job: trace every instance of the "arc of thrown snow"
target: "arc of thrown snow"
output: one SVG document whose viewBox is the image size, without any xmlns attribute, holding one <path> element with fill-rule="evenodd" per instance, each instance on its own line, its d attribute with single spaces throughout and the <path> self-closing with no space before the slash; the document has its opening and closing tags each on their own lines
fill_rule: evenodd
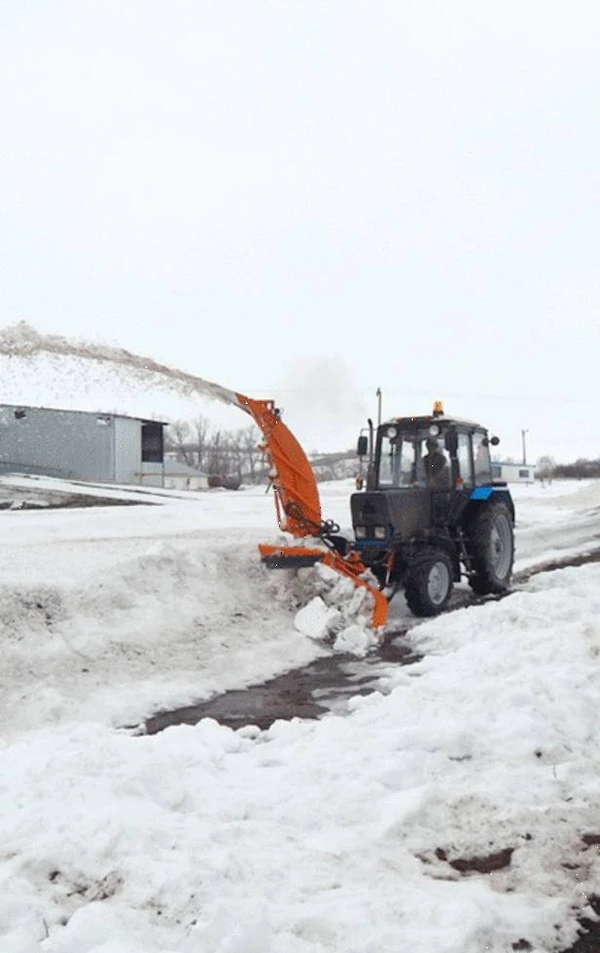
<svg viewBox="0 0 600 953">
<path fill-rule="evenodd" d="M 83 341 L 75 342 L 58 335 L 43 335 L 24 322 L 0 330 L 0 353 L 12 357 L 30 358 L 41 352 L 63 356 L 71 356 L 107 364 L 118 365 L 128 368 L 139 374 L 156 374 L 169 379 L 183 392 L 189 394 L 196 392 L 228 404 L 239 405 L 236 393 L 220 385 L 160 363 L 150 358 L 139 356 L 125 349 Z"/>
</svg>

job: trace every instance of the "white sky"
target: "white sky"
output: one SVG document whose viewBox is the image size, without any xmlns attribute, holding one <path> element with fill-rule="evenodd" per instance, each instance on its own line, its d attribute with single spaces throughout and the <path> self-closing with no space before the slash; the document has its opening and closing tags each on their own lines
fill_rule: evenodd
<svg viewBox="0 0 600 953">
<path fill-rule="evenodd" d="M 209 2 L 0 0 L 0 275 L 3 325 L 25 320 L 40 330 L 121 346 L 257 397 L 273 397 L 285 407 L 287 422 L 309 450 L 346 448 L 376 408 L 375 389 L 382 387 L 384 415 L 426 412 L 434 398 L 444 398 L 448 412 L 479 419 L 502 437 L 504 454 L 518 456 L 525 428 L 531 459 L 549 451 L 560 459 L 600 455 L 600 439 L 591 417 L 597 377 L 599 132 L 597 39 L 600 13 L 594 3 L 503 3 L 314 2 Z"/>
</svg>

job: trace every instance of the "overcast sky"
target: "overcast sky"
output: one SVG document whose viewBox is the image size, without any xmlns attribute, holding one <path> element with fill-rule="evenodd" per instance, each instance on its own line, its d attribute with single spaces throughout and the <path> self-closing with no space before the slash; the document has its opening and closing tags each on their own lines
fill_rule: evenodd
<svg viewBox="0 0 600 953">
<path fill-rule="evenodd" d="M 0 277 L 3 326 L 23 319 L 41 331 L 118 345 L 256 397 L 273 397 L 284 406 L 287 422 L 309 450 L 350 446 L 368 414 L 377 416 L 376 388 L 381 387 L 383 416 L 428 412 L 433 399 L 443 398 L 448 412 L 478 419 L 502 436 L 504 455 L 519 455 L 523 428 L 532 460 L 549 451 L 560 459 L 600 455 L 598 418 L 600 211 L 600 10 L 596 2 L 406 2 L 402 0 L 192 0 L 0 0 Z"/>
</svg>

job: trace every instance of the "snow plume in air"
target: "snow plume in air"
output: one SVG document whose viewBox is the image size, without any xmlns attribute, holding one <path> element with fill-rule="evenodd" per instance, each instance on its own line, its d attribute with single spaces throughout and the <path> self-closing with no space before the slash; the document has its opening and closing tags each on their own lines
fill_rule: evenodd
<svg viewBox="0 0 600 953">
<path fill-rule="evenodd" d="M 157 362 L 152 359 L 134 354 L 124 349 L 86 342 L 75 342 L 58 335 L 42 335 L 24 321 L 17 324 L 0 330 L 0 353 L 10 357 L 33 358 L 43 353 L 91 360 L 106 365 L 125 368 L 140 379 L 147 381 L 150 376 L 158 376 L 165 383 L 185 396 L 200 394 L 225 403 L 239 405 L 235 393 L 217 384 Z"/>
<path fill-rule="evenodd" d="M 284 420 L 293 419 L 295 433 L 300 435 L 301 442 L 311 450 L 327 451 L 346 449 L 353 444 L 360 427 L 369 416 L 374 416 L 373 408 L 369 406 L 364 394 L 357 390 L 352 374 L 339 357 L 332 356 L 327 358 L 313 359 L 299 358 L 291 363 L 284 379 L 275 390 L 284 410 Z"/>
</svg>

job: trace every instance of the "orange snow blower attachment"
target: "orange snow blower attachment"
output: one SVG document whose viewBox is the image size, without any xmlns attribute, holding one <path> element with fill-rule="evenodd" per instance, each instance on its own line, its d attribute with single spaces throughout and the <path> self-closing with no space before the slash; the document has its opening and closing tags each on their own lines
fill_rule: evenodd
<svg viewBox="0 0 600 953">
<path fill-rule="evenodd" d="M 317 562 L 321 562 L 350 579 L 355 586 L 365 588 L 371 595 L 374 602 L 371 619 L 371 624 L 374 630 L 384 626 L 387 620 L 388 610 L 388 602 L 383 593 L 360 577 L 367 569 L 353 551 L 344 557 L 334 550 L 313 548 L 297 546 L 298 547 L 277 546 L 269 544 L 259 544 L 262 561 L 272 568 L 299 568 L 313 565 Z"/>
<path fill-rule="evenodd" d="M 339 535 L 339 527 L 331 521 L 322 522 L 320 501 L 315 476 L 305 453 L 295 437 L 282 421 L 280 412 L 272 400 L 255 400 L 238 393 L 236 397 L 240 407 L 252 416 L 262 433 L 264 442 L 260 446 L 267 456 L 271 468 L 269 478 L 274 493 L 276 512 L 279 528 L 298 539 L 314 537 L 321 540 L 322 547 L 314 547 L 259 544 L 262 561 L 271 568 L 300 568 L 321 562 L 347 577 L 358 587 L 365 587 L 374 601 L 371 624 L 377 629 L 383 626 L 387 620 L 388 602 L 382 592 L 361 578 L 366 569 L 355 551 L 350 548 L 348 542 Z"/>
</svg>

